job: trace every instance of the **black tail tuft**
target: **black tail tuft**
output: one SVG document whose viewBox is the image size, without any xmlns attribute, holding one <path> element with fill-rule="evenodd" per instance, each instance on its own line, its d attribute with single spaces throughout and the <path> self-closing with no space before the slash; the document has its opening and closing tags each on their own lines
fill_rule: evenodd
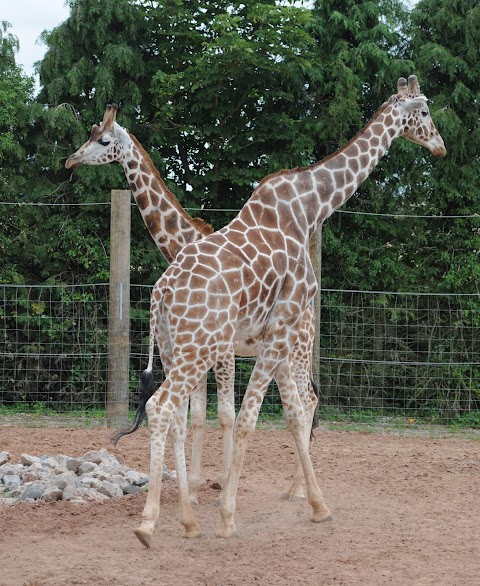
<svg viewBox="0 0 480 586">
<path fill-rule="evenodd" d="M 314 439 L 314 435 L 313 430 L 318 427 L 319 424 L 318 419 L 318 412 L 316 407 L 313 418 L 310 436 L 310 440 Z M 318 387 L 313 379 L 314 378 L 310 378 L 310 383 L 317 398 L 318 400 L 319 398 L 319 391 Z"/>
<path fill-rule="evenodd" d="M 152 396 L 156 389 L 152 371 L 146 370 L 141 374 L 140 385 L 140 398 L 134 420 L 131 427 L 115 432 L 112 436 L 110 441 L 114 445 L 116 445 L 120 438 L 136 431 L 140 426 L 146 417 L 146 404 L 149 398 Z"/>
</svg>

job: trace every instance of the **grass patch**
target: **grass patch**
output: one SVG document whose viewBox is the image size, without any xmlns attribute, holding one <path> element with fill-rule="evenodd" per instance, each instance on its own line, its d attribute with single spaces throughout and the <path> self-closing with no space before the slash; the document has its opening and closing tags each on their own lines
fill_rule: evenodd
<svg viewBox="0 0 480 586">
<path fill-rule="evenodd" d="M 337 407 L 329 407 L 321 406 L 318 419 L 321 426 L 331 429 L 369 432 L 388 431 L 403 433 L 416 430 L 443 429 L 443 433 L 449 434 L 459 431 L 476 430 L 480 429 L 480 410 L 469 411 L 446 420 L 445 415 L 436 411 L 412 412 L 393 412 L 368 409 L 344 409 Z M 76 421 L 80 427 L 90 424 L 97 426 L 104 425 L 106 420 L 106 409 L 102 408 L 64 410 L 60 412 L 41 402 L 15 404 L 0 404 L 0 417 L 11 417 L 18 421 L 20 426 L 23 415 L 30 425 L 35 425 L 35 420 L 40 425 L 50 419 L 55 427 L 55 420 L 65 420 L 74 426 Z M 280 408 L 272 410 L 261 410 L 258 421 L 259 425 L 272 425 L 276 427 L 284 427 L 284 421 L 282 412 Z M 218 418 L 216 405 L 210 403 L 207 407 L 207 420 L 210 425 L 216 425 Z M 132 409 L 129 413 L 129 420 L 133 419 L 135 413 Z"/>
</svg>

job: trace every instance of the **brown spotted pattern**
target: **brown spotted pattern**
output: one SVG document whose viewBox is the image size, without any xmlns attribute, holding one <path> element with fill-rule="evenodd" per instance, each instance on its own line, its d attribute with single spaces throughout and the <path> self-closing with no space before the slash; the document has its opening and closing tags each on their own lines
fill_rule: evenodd
<svg viewBox="0 0 480 586">
<path fill-rule="evenodd" d="M 446 156 L 444 144 L 429 115 L 426 98 L 420 94 L 416 77 L 412 75 L 407 82 L 403 77 L 398 81 L 398 92 L 387 101 L 358 135 L 335 154 L 309 167 L 279 172 L 264 179 L 235 219 L 220 231 L 182 248 L 174 262 L 154 286 L 151 307 L 151 348 L 148 369 L 152 369 L 154 334 L 162 337 L 161 357 L 166 371 L 166 379 L 147 404 L 151 436 L 151 479 L 141 526 L 134 533 L 149 548 L 159 511 L 162 465 L 167 434 L 171 435 L 176 462 L 180 497 L 180 520 L 188 537 L 199 536 L 200 529 L 189 500 L 183 442 L 188 397 L 205 372 L 227 355 L 235 341 L 251 338 L 259 340 L 259 353 L 235 425 L 232 461 L 223 490 L 218 537 L 231 537 L 237 535 L 234 519 L 236 495 L 248 440 L 255 427 L 261 404 L 270 381 L 274 378 L 280 391 L 286 420 L 295 440 L 297 453 L 304 473 L 306 497 L 312 508 L 312 521 L 319 522 L 332 518 L 316 481 L 305 438 L 304 411 L 293 376 L 291 362 L 293 346 L 299 335 L 301 320 L 313 297 L 317 287 L 308 252 L 308 240 L 318 226 L 352 195 L 385 153 L 395 138 L 403 136 L 425 146 L 436 156 Z M 205 303 L 189 304 L 198 292 L 205 294 Z"/>
<path fill-rule="evenodd" d="M 107 105 L 102 124 L 93 126 L 89 140 L 66 160 L 66 168 L 74 168 L 83 164 L 96 165 L 119 162 L 122 166 L 138 207 L 148 231 L 162 254 L 171 263 L 186 244 L 197 241 L 214 230 L 200 218 L 191 218 L 183 208 L 177 198 L 168 189 L 147 153 L 136 138 L 116 122 L 117 105 Z M 310 428 L 317 401 L 310 380 L 314 332 L 312 311 L 308 307 L 301 325 L 301 334 L 295 344 L 292 360 L 295 376 L 306 415 L 306 429 Z M 233 441 L 234 412 L 234 355 L 230 350 L 214 367 L 218 391 L 218 414 L 224 437 L 224 454 L 223 469 L 225 478 L 229 467 Z M 201 482 L 201 458 L 206 419 L 206 377 L 191 392 L 191 418 L 193 433 L 191 467 L 189 482 L 190 499 L 194 503 L 198 502 L 198 492 Z M 210 265 L 209 259 L 215 249 L 206 245 L 204 254 L 200 259 L 208 268 L 203 275 L 190 284 L 193 293 L 186 291 L 179 293 L 177 313 L 186 304 L 197 310 L 206 304 L 206 292 L 202 287 L 202 278 L 221 270 L 218 263 Z M 294 479 L 286 495 L 289 499 L 301 498 L 304 494 L 302 469 L 296 457 Z M 252 357 L 258 354 L 259 342 L 253 339 L 235 341 L 234 351 L 237 356 Z M 277 228 L 275 209 L 264 209 L 261 219 L 266 225 L 269 221 Z M 255 249 L 248 242 L 245 251 L 247 258 L 255 258 Z M 161 336 L 157 334 L 158 344 L 162 346 Z M 267 282 L 273 279 L 272 273 L 267 278 Z M 154 295 L 159 301 L 159 292 Z M 218 317 L 228 319 L 228 315 Z"/>
</svg>

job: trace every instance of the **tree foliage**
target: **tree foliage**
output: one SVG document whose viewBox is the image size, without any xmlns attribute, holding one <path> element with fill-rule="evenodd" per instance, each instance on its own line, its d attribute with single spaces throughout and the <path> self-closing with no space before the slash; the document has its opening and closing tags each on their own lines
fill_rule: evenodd
<svg viewBox="0 0 480 586">
<path fill-rule="evenodd" d="M 465 216 L 478 214 L 478 196 L 480 181 L 480 71 L 478 64 L 480 57 L 480 5 L 473 0 L 443 0 L 436 2 L 421 0 L 412 12 L 415 33 L 412 47 L 420 73 L 425 80 L 425 86 L 434 99 L 433 103 L 438 110 L 435 121 L 444 138 L 449 155 L 441 165 L 432 165 L 429 174 L 424 175 L 422 185 L 428 195 L 430 213 L 455 216 Z M 480 278 L 480 265 L 478 256 L 480 250 L 479 221 L 458 219 L 448 223 L 444 221 L 435 225 L 435 243 L 430 239 L 430 248 L 437 247 L 436 255 L 430 254 L 429 281 L 438 281 L 444 289 L 477 292 Z"/>
<path fill-rule="evenodd" d="M 308 26 L 311 16 L 307 10 L 272 0 L 250 2 L 208 1 L 201 4 L 192 1 L 176 2 L 156 2 L 155 7 L 147 10 L 147 19 L 159 24 L 151 28 L 152 42 L 161 57 L 151 88 L 155 117 L 152 140 L 158 145 L 176 180 L 186 190 L 190 184 L 195 202 L 206 207 L 238 207 L 250 194 L 254 183 L 273 170 L 307 161 L 312 147 L 311 140 L 303 131 L 302 120 L 305 116 L 305 79 L 315 74 L 315 56 Z"/>
<path fill-rule="evenodd" d="M 14 191 L 27 183 L 22 180 L 21 173 L 27 173 L 27 153 L 22 143 L 26 136 L 32 122 L 33 80 L 24 74 L 21 68 L 16 65 L 15 56 L 18 50 L 18 39 L 8 32 L 10 25 L 5 22 L 0 22 L 0 152 L 0 192 L 5 195 Z"/>
<path fill-rule="evenodd" d="M 184 206 L 203 208 L 202 216 L 219 228 L 234 215 L 212 213 L 215 208 L 239 209 L 260 179 L 271 171 L 308 164 L 332 153 L 352 137 L 396 89 L 397 78 L 416 73 L 429 100 L 433 118 L 446 143 L 448 158 L 439 162 L 420 146 L 399 139 L 342 211 L 361 211 L 365 214 L 335 213 L 323 228 L 322 287 L 390 291 L 444 291 L 477 292 L 480 273 L 478 260 L 480 220 L 450 219 L 392 218 L 390 214 L 456 216 L 475 215 L 480 171 L 480 8 L 475 0 L 420 0 L 410 11 L 401 0 L 318 0 L 304 5 L 286 0 L 204 0 L 68 0 L 70 15 L 66 21 L 41 36 L 48 49 L 38 68 L 41 90 L 35 98 L 33 81 L 14 63 L 18 44 L 4 23 L 0 29 L 0 251 L 3 261 L 0 280 L 9 283 L 92 283 L 109 279 L 109 210 L 108 203 L 111 189 L 127 187 L 122 168 L 117 165 L 81 168 L 73 174 L 64 169 L 64 159 L 85 141 L 91 126 L 102 117 L 106 102 L 121 102 L 119 121 L 136 135 Z M 151 284 L 166 267 L 135 209 L 133 215 L 132 282 Z M 390 317 L 393 323 L 400 313 L 409 314 L 408 308 L 398 306 Z M 385 338 L 402 329 L 385 324 Z M 34 204 L 26 206 L 8 206 L 4 203 Z"/>
</svg>

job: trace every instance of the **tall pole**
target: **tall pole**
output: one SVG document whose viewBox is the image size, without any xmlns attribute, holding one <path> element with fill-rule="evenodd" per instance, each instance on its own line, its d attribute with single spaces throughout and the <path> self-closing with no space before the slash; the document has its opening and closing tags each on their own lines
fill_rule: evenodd
<svg viewBox="0 0 480 586">
<path fill-rule="evenodd" d="M 310 239 L 309 250 L 311 260 L 318 285 L 317 293 L 314 299 L 314 311 L 315 333 L 312 361 L 312 378 L 320 391 L 320 335 L 321 313 L 321 277 L 322 243 L 322 226 L 320 226 Z M 317 410 L 318 413 L 318 405 Z"/>
<path fill-rule="evenodd" d="M 131 192 L 127 190 L 111 190 L 111 223 L 109 313 L 108 372 L 107 401 L 107 426 L 114 428 L 125 427 L 128 421 L 129 380 L 130 330 L 130 244 L 131 222 Z"/>
</svg>

